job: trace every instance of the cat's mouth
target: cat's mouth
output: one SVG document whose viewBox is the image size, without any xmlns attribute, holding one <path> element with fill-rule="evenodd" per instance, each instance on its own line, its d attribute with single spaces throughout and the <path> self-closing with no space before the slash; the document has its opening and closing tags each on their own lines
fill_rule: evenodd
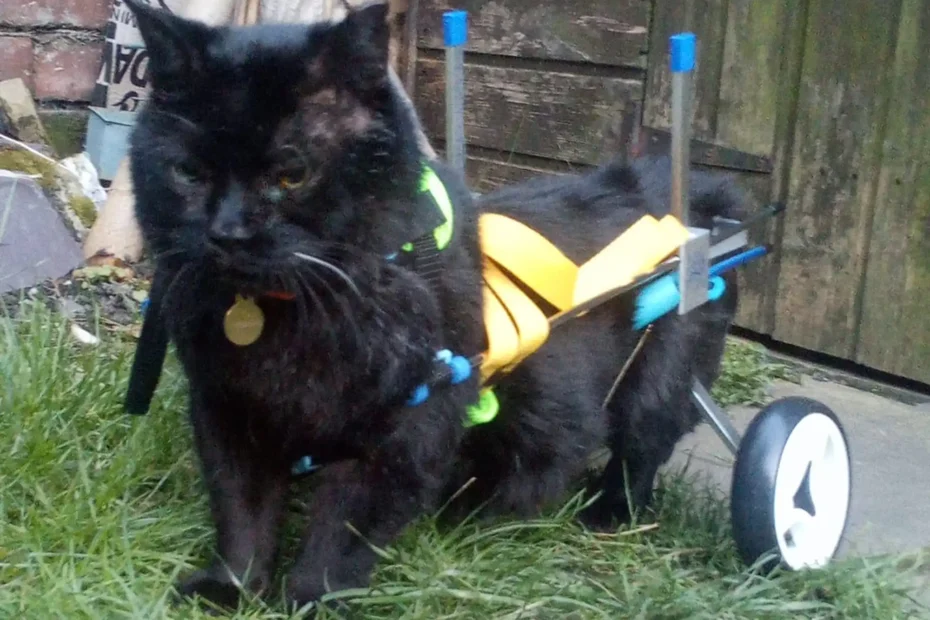
<svg viewBox="0 0 930 620">
<path fill-rule="evenodd" d="M 227 250 L 216 250 L 210 247 L 207 257 L 211 270 L 218 280 L 217 284 L 233 288 L 239 293 L 249 295 L 258 295 L 269 289 L 280 290 L 286 273 L 291 271 L 285 261 L 265 256 L 257 256 L 251 252 Z"/>
<path fill-rule="evenodd" d="M 266 241 L 226 246 L 207 240 L 205 258 L 210 271 L 217 280 L 216 284 L 243 296 L 256 297 L 272 296 L 282 299 L 293 298 L 312 285 L 319 285 L 328 291 L 345 293 L 356 298 L 362 298 L 360 287 L 343 260 L 330 255 L 312 244 L 273 244 Z"/>
</svg>

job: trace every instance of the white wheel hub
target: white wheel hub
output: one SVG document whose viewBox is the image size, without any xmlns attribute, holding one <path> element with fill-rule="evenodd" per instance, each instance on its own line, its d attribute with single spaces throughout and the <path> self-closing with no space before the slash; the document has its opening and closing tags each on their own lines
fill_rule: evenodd
<svg viewBox="0 0 930 620">
<path fill-rule="evenodd" d="M 802 418 L 790 433 L 779 460 L 775 483 L 774 506 L 774 525 L 780 553 L 786 565 L 793 570 L 822 567 L 829 562 L 839 545 L 846 521 L 849 506 L 850 472 L 847 447 L 840 429 L 829 416 L 819 413 L 811 413 Z"/>
</svg>

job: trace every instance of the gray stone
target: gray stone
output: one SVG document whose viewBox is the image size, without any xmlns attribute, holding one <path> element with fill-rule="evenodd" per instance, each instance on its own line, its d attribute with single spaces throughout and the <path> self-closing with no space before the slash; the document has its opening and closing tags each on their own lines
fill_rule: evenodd
<svg viewBox="0 0 930 620">
<path fill-rule="evenodd" d="M 25 142 L 47 144 L 48 136 L 36 109 L 32 94 L 21 78 L 9 79 L 11 80 L 0 81 L 0 105 L 7 119 L 15 129 L 18 139 Z"/>
<path fill-rule="evenodd" d="M 82 263 L 83 259 L 81 248 L 61 219 L 60 214 L 50 203 L 38 185 L 31 178 L 6 176 L 0 171 L 0 293 L 31 287 L 47 279 L 62 277 Z"/>
</svg>

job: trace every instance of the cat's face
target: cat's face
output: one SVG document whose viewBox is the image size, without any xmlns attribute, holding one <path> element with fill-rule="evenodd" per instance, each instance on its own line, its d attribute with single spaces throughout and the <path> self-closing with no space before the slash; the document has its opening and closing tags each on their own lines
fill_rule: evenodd
<svg viewBox="0 0 930 620">
<path fill-rule="evenodd" d="M 404 177 L 411 173 L 409 140 L 390 93 L 387 69 L 389 31 L 384 3 L 351 12 L 340 24 L 209 28 L 127 0 L 135 14 L 150 57 L 149 68 L 153 89 L 150 100 L 140 115 L 132 142 L 132 163 L 138 215 L 145 236 L 156 255 L 199 261 L 217 268 L 220 273 L 243 278 L 276 270 L 291 260 L 295 251 L 316 255 L 341 247 L 367 245 L 373 251 L 384 252 L 407 239 L 397 239 L 408 215 L 403 205 Z"/>
</svg>

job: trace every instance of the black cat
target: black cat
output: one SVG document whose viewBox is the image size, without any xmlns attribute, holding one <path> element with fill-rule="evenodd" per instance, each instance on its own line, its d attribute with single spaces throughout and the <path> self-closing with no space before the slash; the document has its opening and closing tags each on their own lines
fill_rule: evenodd
<svg viewBox="0 0 930 620">
<path fill-rule="evenodd" d="M 607 409 L 601 403 L 636 343 L 629 300 L 610 303 L 554 331 L 546 345 L 497 386 L 501 414 L 488 425 L 465 428 L 465 409 L 479 398 L 476 378 L 436 391 L 418 407 L 406 404 L 413 389 L 428 377 L 438 349 L 470 356 L 485 349 L 477 220 L 481 208 L 511 214 L 540 230 L 576 261 L 583 261 L 646 212 L 661 213 L 667 203 L 668 163 L 614 164 L 587 176 L 540 180 L 489 196 L 476 206 L 463 181 L 434 161 L 425 169 L 410 118 L 389 85 L 387 7 L 381 4 L 354 10 L 339 24 L 211 28 L 129 1 L 150 55 L 151 95 L 132 136 L 132 175 L 143 236 L 156 262 L 160 314 L 190 381 L 190 416 L 217 533 L 217 560 L 178 585 L 179 592 L 234 605 L 239 583 L 260 592 L 271 583 L 292 464 L 306 454 L 325 464 L 311 502 L 308 531 L 286 581 L 287 596 L 297 604 L 316 600 L 327 591 L 366 585 L 376 557 L 368 545 L 389 545 L 413 519 L 433 511 L 473 476 L 477 482 L 453 506 L 465 511 L 486 500 L 489 513 L 530 514 L 559 499 L 584 472 L 589 453 L 607 444 L 615 454 L 598 484 L 606 493 L 586 516 L 601 527 L 628 516 L 621 462 L 626 459 L 635 505 L 648 505 L 656 469 L 699 418 L 687 398 L 692 373 L 709 384 L 715 376 L 736 299 L 733 280 L 726 298 L 687 316 L 662 318 Z M 436 207 L 420 191 L 426 169 L 438 174 L 454 205 L 451 239 L 430 257 L 432 272 L 395 256 L 408 242 L 431 236 Z M 739 200 L 725 184 L 696 177 L 692 184 L 696 211 L 704 217 L 731 212 Z"/>
</svg>

